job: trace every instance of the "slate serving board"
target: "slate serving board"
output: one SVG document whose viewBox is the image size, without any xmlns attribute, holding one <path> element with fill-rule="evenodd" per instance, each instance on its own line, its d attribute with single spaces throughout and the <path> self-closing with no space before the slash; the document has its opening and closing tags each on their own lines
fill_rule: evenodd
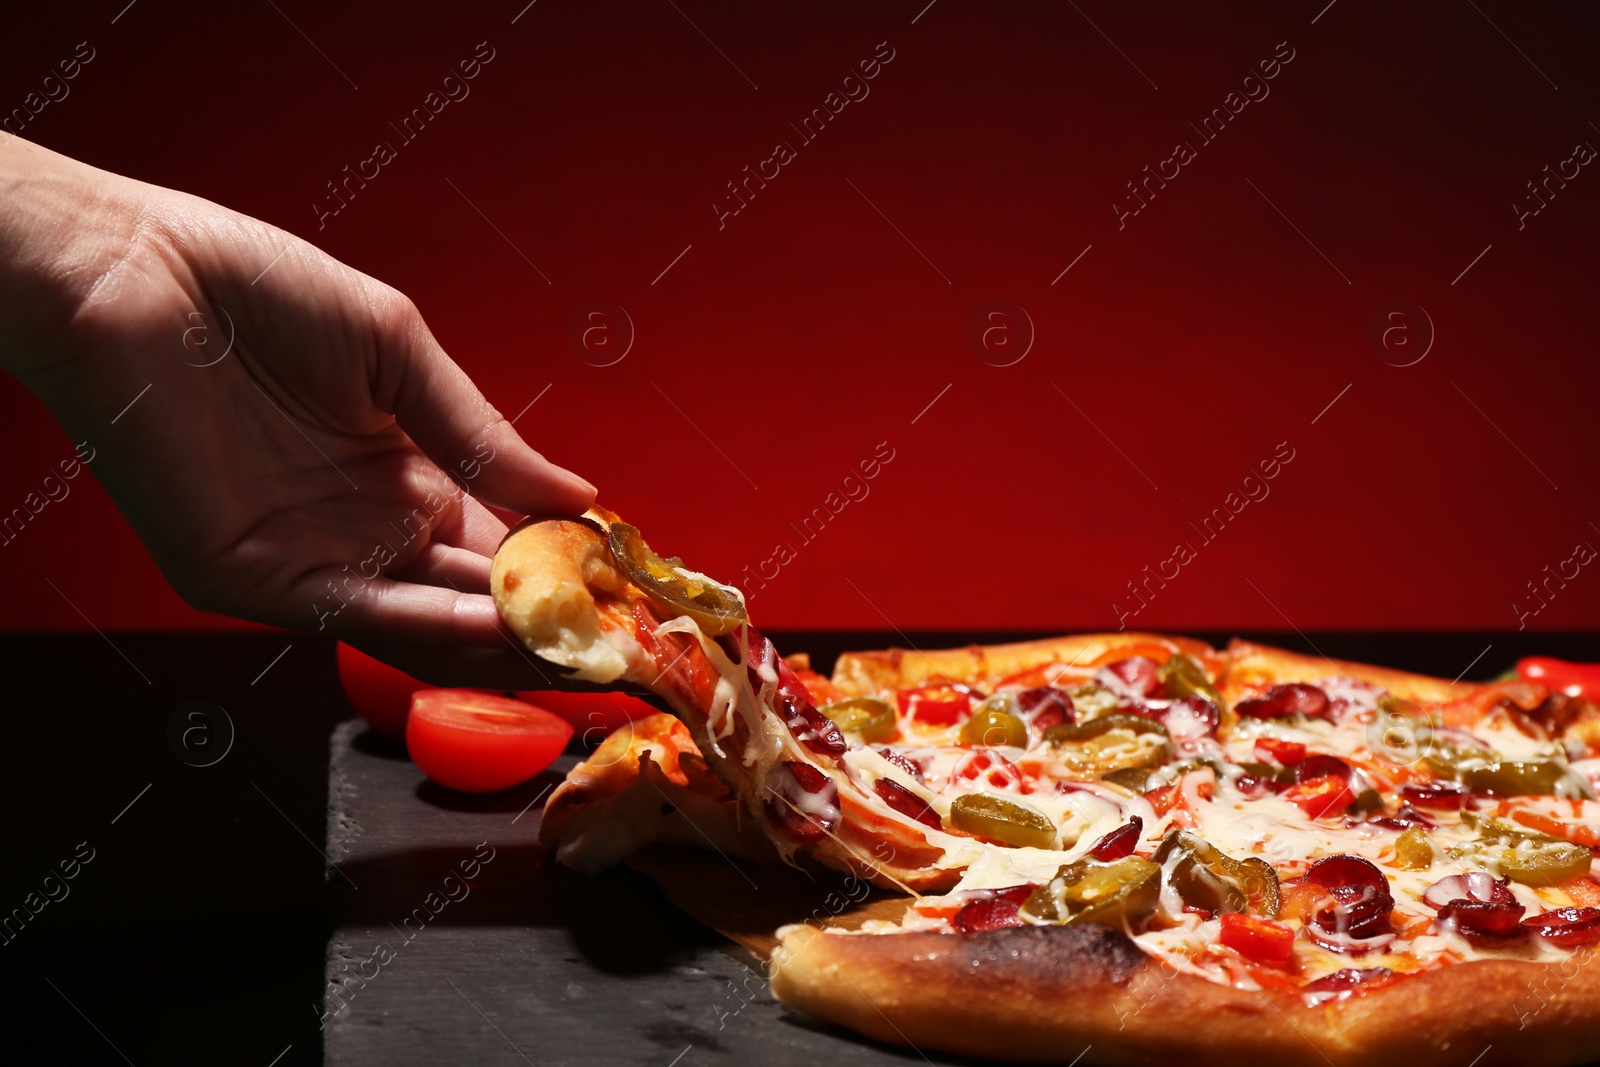
<svg viewBox="0 0 1600 1067">
<path fill-rule="evenodd" d="M 515 791 L 476 799 L 430 785 L 401 750 L 348 721 L 331 736 L 328 849 L 333 925 L 329 940 L 324 1024 L 325 1062 L 341 1067 L 442 1063 L 563 1065 L 628 1064 L 674 1067 L 755 1062 L 806 1067 L 967 1062 L 873 1043 L 801 1017 L 772 1000 L 758 963 L 735 945 L 673 908 L 651 881 L 626 869 L 589 877 L 561 868 L 536 841 L 542 800 L 574 761 L 564 756 L 550 771 Z"/>
</svg>

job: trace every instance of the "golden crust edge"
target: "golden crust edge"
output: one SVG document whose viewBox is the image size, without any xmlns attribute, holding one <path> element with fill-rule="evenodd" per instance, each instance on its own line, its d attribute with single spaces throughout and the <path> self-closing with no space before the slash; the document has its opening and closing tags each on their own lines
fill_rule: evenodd
<svg viewBox="0 0 1600 1067">
<path fill-rule="evenodd" d="M 1600 1035 L 1600 977 L 1587 950 L 1572 967 L 1503 960 L 1474 961 L 1399 979 L 1390 985 L 1313 1008 L 1294 996 L 1232 988 L 1165 968 L 1117 931 L 1104 930 L 1127 948 L 1060 938 L 1051 945 L 1053 928 L 1034 927 L 966 936 L 950 934 L 834 935 L 807 929 L 789 932 L 772 955 L 773 990 L 780 1002 L 883 1041 L 968 1055 L 1030 1061 L 1069 1060 L 1087 1045 L 1084 1065 L 1165 1062 L 1229 1065 L 1263 1060 L 1284 1067 L 1335 1063 L 1342 1067 L 1402 1063 L 1408 1067 L 1459 1066 L 1483 1052 L 1479 1067 L 1497 1063 L 1565 1065 L 1587 1062 Z"/>
<path fill-rule="evenodd" d="M 603 683 L 620 679 L 643 681 L 637 674 L 640 653 L 610 639 L 592 590 L 621 591 L 627 581 L 611 564 L 604 534 L 587 522 L 569 519 L 548 519 L 521 523 L 502 540 L 491 563 L 490 588 L 498 613 L 525 646 L 545 660 L 573 669 L 574 678 Z"/>
<path fill-rule="evenodd" d="M 874 693 L 888 689 L 913 686 L 941 677 L 990 685 L 1004 678 L 1053 663 L 1085 665 L 1112 649 L 1144 644 L 1159 644 L 1194 654 L 1215 655 L 1215 651 L 1201 641 L 1183 637 L 1130 631 L 1126 632 L 1077 634 L 1019 642 L 922 651 L 895 648 L 842 653 L 837 659 L 831 681 L 850 695 Z"/>
<path fill-rule="evenodd" d="M 1225 650 L 1227 671 L 1223 684 L 1225 689 L 1236 688 L 1254 675 L 1268 682 L 1310 681 L 1335 675 L 1341 675 L 1379 685 L 1401 698 L 1441 703 L 1464 699 L 1481 689 L 1481 683 L 1454 682 L 1398 669 L 1309 655 L 1236 639 Z"/>
</svg>

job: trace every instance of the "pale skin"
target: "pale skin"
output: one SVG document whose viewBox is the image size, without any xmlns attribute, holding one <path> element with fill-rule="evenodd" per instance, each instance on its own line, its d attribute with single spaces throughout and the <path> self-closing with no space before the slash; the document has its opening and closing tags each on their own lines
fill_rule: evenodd
<svg viewBox="0 0 1600 1067">
<path fill-rule="evenodd" d="M 44 403 L 73 440 L 94 450 L 90 469 L 124 514 L 175 590 L 196 608 L 342 638 L 431 682 L 534 689 L 555 679 L 512 642 L 487 592 L 491 557 L 514 515 L 578 515 L 594 501 L 594 486 L 536 453 L 440 347 L 407 297 L 284 231 L 202 199 L 98 170 L 10 136 L 0 146 L 0 363 Z"/>
</svg>

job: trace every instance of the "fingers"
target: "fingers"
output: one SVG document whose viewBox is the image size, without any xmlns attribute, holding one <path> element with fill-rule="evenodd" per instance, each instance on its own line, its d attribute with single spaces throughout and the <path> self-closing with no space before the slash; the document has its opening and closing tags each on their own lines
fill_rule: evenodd
<svg viewBox="0 0 1600 1067">
<path fill-rule="evenodd" d="M 460 527 L 448 536 L 439 536 L 446 542 L 491 558 L 508 532 L 508 525 L 496 515 L 472 497 L 463 497 Z"/>
<path fill-rule="evenodd" d="M 435 463 L 471 492 L 494 504 L 522 513 L 578 514 L 594 502 L 595 488 L 577 475 L 551 463 L 525 443 L 510 424 L 486 400 L 464 372 L 445 354 L 410 302 L 396 296 L 376 312 L 378 363 L 374 371 L 373 391 L 378 404 L 395 415 L 400 426 Z"/>
<path fill-rule="evenodd" d="M 403 569 L 391 573 L 391 577 L 403 581 L 450 588 L 463 593 L 488 593 L 492 557 L 508 528 L 485 507 L 470 497 L 464 497 L 456 521 L 431 531 L 433 538 L 414 561 Z"/>
<path fill-rule="evenodd" d="M 399 581 L 449 588 L 461 593 L 476 594 L 488 594 L 490 585 L 491 558 L 474 551 L 437 542 L 427 545 L 416 560 L 402 570 L 394 572 L 391 576 Z"/>
<path fill-rule="evenodd" d="M 368 580 L 348 598 L 319 614 L 320 629 L 352 642 L 362 640 L 433 643 L 494 648 L 514 643 L 499 618 L 492 598 L 485 592 L 470 592 L 446 587 L 412 583 L 385 576 Z"/>
</svg>

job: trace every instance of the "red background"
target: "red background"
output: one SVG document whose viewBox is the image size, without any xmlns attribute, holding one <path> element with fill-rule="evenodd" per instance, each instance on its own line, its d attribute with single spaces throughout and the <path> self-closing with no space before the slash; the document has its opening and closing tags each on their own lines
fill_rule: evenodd
<svg viewBox="0 0 1600 1067">
<path fill-rule="evenodd" d="M 1186 539 L 1200 551 L 1131 623 L 1167 629 L 1515 628 L 1527 583 L 1600 536 L 1594 280 L 1600 173 L 1587 166 L 1519 231 L 1512 203 L 1581 141 L 1600 146 L 1594 16 L 1570 5 L 1334 3 L 1155 9 L 1095 2 L 997 8 L 953 0 L 882 5 L 728 3 L 327 5 L 291 0 L 238 5 L 109 1 L 7 18 L 0 105 L 8 112 L 84 39 L 97 56 L 23 135 L 99 166 L 202 195 L 294 231 L 411 294 L 446 347 L 508 416 L 550 388 L 517 424 L 538 448 L 586 476 L 661 549 L 730 578 L 788 540 L 797 555 L 752 603 L 769 628 L 1114 628 L 1124 586 Z M 103 630 L 230 625 L 186 607 L 167 587 L 103 492 L 84 478 L 0 551 L 5 628 L 82 628 L 86 623 L 46 578 Z M 469 88 L 319 232 L 313 207 L 345 165 L 354 166 L 482 40 L 496 53 Z M 72 447 L 41 406 L 8 378 L 0 382 L 0 512 L 20 504 Z M 1380 361 L 1367 334 L 1375 310 L 1401 298 L 1425 307 L 1438 336 L 1424 360 L 1403 369 Z M 1026 308 L 1037 339 L 1020 363 L 988 366 L 967 340 L 974 311 L 993 300 Z M 620 363 L 592 367 L 568 341 L 575 310 L 598 299 L 626 308 L 637 339 Z M 1190 530 L 1284 440 L 1296 458 L 1210 545 Z M 1295 57 L 1210 145 L 1190 130 L 1282 42 Z M 808 545 L 792 528 L 885 440 L 895 459 Z M 885 40 L 895 56 L 812 144 L 791 129 Z M 720 231 L 712 203 L 781 139 L 799 155 Z M 1199 155 L 1120 231 L 1111 204 L 1182 139 Z M 1586 568 L 1528 625 L 1570 629 L 1600 622 L 1600 575 Z"/>
</svg>

